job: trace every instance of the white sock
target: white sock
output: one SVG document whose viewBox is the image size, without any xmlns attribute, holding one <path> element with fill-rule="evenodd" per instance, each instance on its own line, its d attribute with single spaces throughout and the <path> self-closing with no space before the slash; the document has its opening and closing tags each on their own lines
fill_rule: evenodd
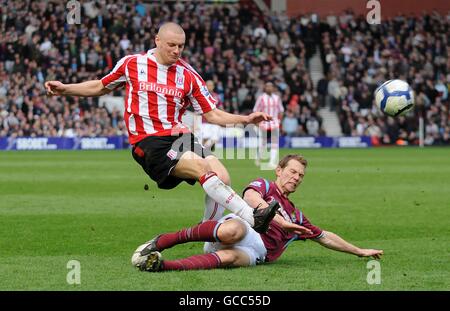
<svg viewBox="0 0 450 311">
<path fill-rule="evenodd" d="M 261 147 L 259 144 L 256 151 L 256 161 L 259 162 L 260 162 L 261 158 Z"/>
<path fill-rule="evenodd" d="M 219 179 L 215 173 L 208 173 L 200 178 L 200 182 L 206 193 L 215 201 L 220 205 L 232 212 L 246 221 L 252 226 L 254 225 L 253 210 L 245 201 L 228 186 Z"/>
<path fill-rule="evenodd" d="M 206 194 L 205 199 L 205 207 L 203 219 L 203 222 L 209 220 L 218 220 L 222 217 L 225 210 L 225 208 L 212 199 L 209 195 Z"/>
<path fill-rule="evenodd" d="M 262 145 L 259 147 L 258 156 L 258 160 L 261 162 L 265 162 L 267 159 L 268 154 L 267 149 L 267 145 Z"/>
<path fill-rule="evenodd" d="M 270 153 L 270 163 L 274 165 L 277 165 L 278 159 L 278 148 L 271 148 Z"/>
</svg>

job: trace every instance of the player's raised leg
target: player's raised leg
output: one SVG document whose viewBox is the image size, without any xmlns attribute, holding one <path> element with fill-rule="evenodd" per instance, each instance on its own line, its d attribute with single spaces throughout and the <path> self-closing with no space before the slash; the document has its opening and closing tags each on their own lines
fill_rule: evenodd
<svg viewBox="0 0 450 311">
<path fill-rule="evenodd" d="M 253 213 L 253 209 L 228 186 L 219 178 L 216 172 L 214 172 L 208 161 L 192 152 L 185 152 L 181 157 L 171 174 L 180 178 L 195 179 L 199 181 L 208 196 L 224 207 L 248 222 L 253 226 L 254 224 Z"/>
<path fill-rule="evenodd" d="M 213 198 L 206 194 L 205 199 L 205 209 L 203 219 L 203 221 L 210 220 L 219 220 L 223 215 L 225 208 L 214 200 Z M 229 186 L 231 185 L 230 177 L 227 170 L 219 160 L 214 156 L 210 155 L 205 158 L 211 168 L 212 171 L 216 173 L 219 179 L 225 184 Z"/>
<path fill-rule="evenodd" d="M 223 182 L 212 169 L 207 160 L 204 159 L 192 152 L 188 151 L 183 154 L 175 167 L 171 172 L 171 174 L 180 178 L 190 179 L 194 179 L 198 180 L 207 194 L 215 201 L 221 205 L 246 221 L 258 232 L 266 232 L 269 222 L 272 220 L 278 207 L 273 205 L 263 209 L 254 209 L 247 204 L 236 192 Z"/>
</svg>

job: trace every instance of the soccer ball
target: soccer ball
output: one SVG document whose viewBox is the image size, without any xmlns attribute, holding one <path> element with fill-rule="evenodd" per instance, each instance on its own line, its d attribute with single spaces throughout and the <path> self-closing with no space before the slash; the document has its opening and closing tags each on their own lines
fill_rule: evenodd
<svg viewBox="0 0 450 311">
<path fill-rule="evenodd" d="M 406 114 L 408 112 L 413 108 L 414 104 L 414 95 L 412 90 L 408 83 L 402 80 L 395 79 L 393 80 L 389 80 L 385 82 L 375 90 L 375 101 L 378 108 L 386 114 L 394 117 Z"/>
<path fill-rule="evenodd" d="M 140 245 L 134 252 L 131 259 L 131 261 L 132 265 L 136 267 L 140 267 L 145 261 L 147 258 L 147 256 L 143 256 L 142 257 L 141 252 L 147 245 L 148 247 L 148 243 L 147 243 Z"/>
</svg>

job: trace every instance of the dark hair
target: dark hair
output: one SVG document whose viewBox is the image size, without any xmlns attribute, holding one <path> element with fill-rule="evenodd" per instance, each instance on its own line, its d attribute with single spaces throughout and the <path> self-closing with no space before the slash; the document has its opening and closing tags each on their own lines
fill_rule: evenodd
<svg viewBox="0 0 450 311">
<path fill-rule="evenodd" d="M 282 168 L 285 168 L 290 160 L 295 160 L 302 164 L 306 169 L 307 165 L 307 161 L 306 158 L 300 155 L 296 154 L 290 154 L 285 156 L 280 160 L 278 165 Z"/>
</svg>

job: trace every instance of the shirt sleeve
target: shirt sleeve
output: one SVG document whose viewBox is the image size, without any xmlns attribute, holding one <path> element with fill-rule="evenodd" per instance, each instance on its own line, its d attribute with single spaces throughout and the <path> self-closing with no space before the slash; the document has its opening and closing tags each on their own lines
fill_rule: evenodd
<svg viewBox="0 0 450 311">
<path fill-rule="evenodd" d="M 208 90 L 206 84 L 202 78 L 198 75 L 192 72 L 191 73 L 192 79 L 191 83 L 192 87 L 192 90 L 188 96 L 188 98 L 197 113 L 203 114 L 208 112 L 216 108 L 216 100 Z"/>
<path fill-rule="evenodd" d="M 266 180 L 262 178 L 259 178 L 253 181 L 244 189 L 243 194 L 243 196 L 248 189 L 252 189 L 261 194 L 262 197 L 264 198 L 267 193 L 269 189 L 269 182 Z"/>
<path fill-rule="evenodd" d="M 307 217 L 300 212 L 300 215 L 299 224 L 311 230 L 313 234 L 303 234 L 298 237 L 299 240 L 316 239 L 320 238 L 323 234 L 323 230 L 320 228 L 314 225 L 309 221 Z"/>
<path fill-rule="evenodd" d="M 125 85 L 126 80 L 125 69 L 127 62 L 130 56 L 125 56 L 117 62 L 116 66 L 114 67 L 112 71 L 101 79 L 103 86 L 111 90 L 112 90 L 116 89 Z"/>
</svg>

